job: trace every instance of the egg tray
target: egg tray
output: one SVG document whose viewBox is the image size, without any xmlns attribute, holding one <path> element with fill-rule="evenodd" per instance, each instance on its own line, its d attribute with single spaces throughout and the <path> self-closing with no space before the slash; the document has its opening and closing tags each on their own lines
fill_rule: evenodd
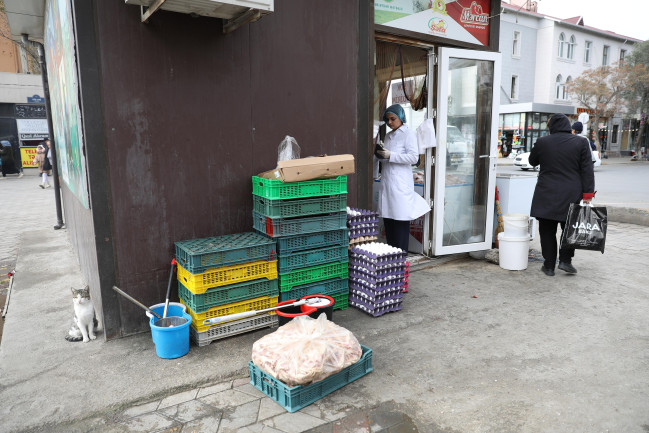
<svg viewBox="0 0 649 433">
<path fill-rule="evenodd" d="M 402 306 L 402 302 L 401 301 L 379 306 L 373 305 L 355 297 L 351 296 L 349 298 L 349 305 L 366 313 L 374 317 L 378 317 L 390 312 L 395 312 L 401 310 Z"/>
<path fill-rule="evenodd" d="M 400 269 L 404 273 L 406 272 L 405 267 L 403 263 L 395 262 L 382 263 L 380 264 L 374 261 L 367 260 L 366 256 L 362 256 L 355 254 L 353 252 L 349 254 L 349 259 L 350 265 L 355 266 L 361 267 L 373 272 L 376 271 L 387 271 L 395 269 Z"/>
<path fill-rule="evenodd" d="M 378 281 L 382 281 L 386 279 L 399 278 L 404 278 L 405 272 L 402 266 L 397 266 L 386 268 L 373 270 L 362 265 L 350 263 L 349 268 L 350 274 L 351 276 L 351 272 L 362 273 L 367 274 L 371 278 L 373 278 Z"/>
<path fill-rule="evenodd" d="M 350 227 L 355 225 L 362 224 L 369 224 L 373 223 L 378 224 L 379 220 L 379 216 L 378 212 L 363 209 L 349 208 L 353 211 L 359 212 L 362 214 L 354 216 L 347 213 L 347 223 Z"/>
<path fill-rule="evenodd" d="M 403 287 L 397 287 L 389 290 L 378 292 L 365 289 L 350 289 L 349 295 L 359 299 L 363 300 L 369 304 L 378 305 L 390 300 L 399 300 L 403 298 Z"/>
<path fill-rule="evenodd" d="M 363 227 L 359 228 L 349 227 L 349 235 L 351 239 L 360 237 L 373 236 L 378 236 L 379 232 L 378 227 Z"/>
<path fill-rule="evenodd" d="M 349 281 L 349 287 L 356 289 L 369 289 L 374 291 L 379 292 L 396 288 L 401 288 L 406 283 L 400 279 L 394 279 L 383 282 L 376 283 L 364 280 L 357 277 L 350 277 L 348 281 Z"/>
<path fill-rule="evenodd" d="M 351 251 L 355 254 L 360 256 L 364 256 L 367 260 L 371 262 L 375 262 L 380 265 L 390 263 L 396 263 L 405 264 L 405 260 L 407 257 L 407 253 L 402 250 L 396 253 L 381 254 L 381 255 L 370 252 L 364 249 L 359 246 L 354 246 Z"/>
</svg>

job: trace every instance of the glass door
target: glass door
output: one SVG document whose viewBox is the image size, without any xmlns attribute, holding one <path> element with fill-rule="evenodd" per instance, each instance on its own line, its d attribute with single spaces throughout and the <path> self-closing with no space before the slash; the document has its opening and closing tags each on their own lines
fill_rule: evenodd
<svg viewBox="0 0 649 433">
<path fill-rule="evenodd" d="M 437 112 L 436 124 L 438 140 L 435 156 L 434 175 L 434 201 L 432 231 L 433 255 L 441 255 L 490 249 L 492 245 L 494 208 L 498 121 L 498 90 L 500 86 L 500 54 L 496 53 L 446 48 L 440 48 L 438 61 Z"/>
</svg>

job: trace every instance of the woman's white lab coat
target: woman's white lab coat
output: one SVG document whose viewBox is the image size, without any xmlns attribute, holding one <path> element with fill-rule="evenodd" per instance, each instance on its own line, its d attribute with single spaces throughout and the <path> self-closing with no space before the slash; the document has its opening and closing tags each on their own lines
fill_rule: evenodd
<svg viewBox="0 0 649 433">
<path fill-rule="evenodd" d="M 405 124 L 396 130 L 390 131 L 386 136 L 384 147 L 391 152 L 388 160 L 380 160 L 374 157 L 375 168 L 374 173 L 377 178 L 379 160 L 382 166 L 378 205 L 378 210 L 381 217 L 404 221 L 412 221 L 431 210 L 426 201 L 414 191 L 414 183 L 411 165 L 416 163 L 418 159 L 418 149 L 416 136 Z"/>
</svg>

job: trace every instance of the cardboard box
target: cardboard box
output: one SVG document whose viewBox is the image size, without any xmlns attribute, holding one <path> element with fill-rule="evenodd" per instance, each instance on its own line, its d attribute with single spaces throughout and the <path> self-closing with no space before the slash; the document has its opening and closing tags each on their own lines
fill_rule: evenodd
<svg viewBox="0 0 649 433">
<path fill-rule="evenodd" d="M 321 156 L 298 159 L 286 161 L 280 161 L 276 169 L 261 173 L 257 176 L 267 179 L 280 180 L 284 182 L 293 182 L 336 177 L 342 175 L 355 173 L 355 166 L 353 154 L 344 154 L 343 155 Z"/>
</svg>

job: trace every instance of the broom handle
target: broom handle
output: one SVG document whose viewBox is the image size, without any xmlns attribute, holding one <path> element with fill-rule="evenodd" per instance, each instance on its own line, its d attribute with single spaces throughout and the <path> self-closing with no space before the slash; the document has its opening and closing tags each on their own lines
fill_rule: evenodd
<svg viewBox="0 0 649 433">
<path fill-rule="evenodd" d="M 260 310 L 256 310 L 239 313 L 237 313 L 203 320 L 203 325 L 212 325 L 234 320 L 240 319 L 256 315 L 261 313 L 270 311 L 291 306 L 296 306 L 305 304 L 307 301 L 305 298 L 304 300 L 300 300 L 290 304 L 281 305 L 268 308 Z"/>
</svg>

